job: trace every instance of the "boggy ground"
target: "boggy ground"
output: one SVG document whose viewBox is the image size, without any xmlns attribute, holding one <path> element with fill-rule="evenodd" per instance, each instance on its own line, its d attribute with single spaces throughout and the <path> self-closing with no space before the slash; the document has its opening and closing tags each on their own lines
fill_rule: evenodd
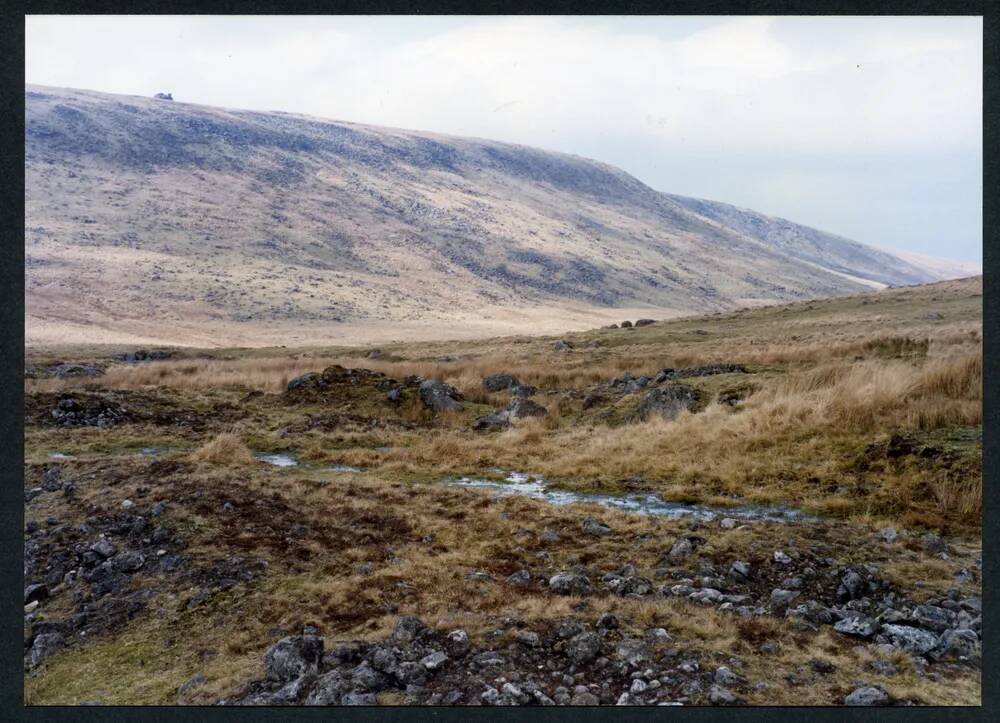
<svg viewBox="0 0 1000 723">
<path fill-rule="evenodd" d="M 646 704 L 977 704 L 980 696 L 981 280 L 970 280 L 840 299 L 540 339 L 398 345 L 376 351 L 339 349 L 172 351 L 167 359 L 115 358 L 124 348 L 29 349 L 26 380 L 25 695 L 30 703 Z M 503 469 L 541 473 L 553 487 L 608 493 L 653 492 L 666 499 L 720 505 L 714 519 L 652 517 L 586 504 L 565 506 L 440 483 L 459 474 L 503 479 Z M 790 504 L 818 517 L 791 522 L 726 519 L 725 505 Z M 250 452 L 294 453 L 299 466 L 275 468 Z"/>
</svg>

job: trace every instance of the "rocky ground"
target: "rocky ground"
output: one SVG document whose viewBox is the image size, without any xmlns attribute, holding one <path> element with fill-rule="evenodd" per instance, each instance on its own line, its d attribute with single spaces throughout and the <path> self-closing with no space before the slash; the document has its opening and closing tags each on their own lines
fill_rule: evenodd
<svg viewBox="0 0 1000 723">
<path fill-rule="evenodd" d="M 226 357 L 182 350 L 135 350 L 29 355 L 26 402 L 24 662 L 29 703 L 286 705 L 934 705 L 979 704 L 982 657 L 982 546 L 968 497 L 931 502 L 935 483 L 979 476 L 980 426 L 879 421 L 848 440 L 820 435 L 799 412 L 791 443 L 758 448 L 753 459 L 776 458 L 741 487 L 704 472 L 741 439 L 726 427 L 755 414 L 774 440 L 785 434 L 764 403 L 796 370 L 743 353 L 628 357 L 629 370 L 599 360 L 611 347 L 664 332 L 646 325 L 517 345 L 532 367 L 510 354 L 464 363 L 443 345 L 427 351 L 403 348 L 290 359 L 259 379 L 249 377 L 247 352 L 234 350 Z M 499 482 L 512 470 L 545 472 L 552 490 L 574 490 L 582 502 L 562 506 L 545 499 L 448 484 L 462 474 Z M 700 439 L 699 424 L 719 431 L 697 450 L 702 476 L 671 487 L 665 466 L 678 456 L 631 446 L 659 439 Z M 843 341 L 848 364 L 919 364 L 935 343 Z M 698 514 L 653 515 L 599 502 L 617 495 L 656 495 Z M 736 512 L 780 502 L 805 514 L 765 517 Z M 946 414 L 958 415 L 958 392 L 952 383 Z M 704 344 L 703 335 L 683 331 L 688 344 Z M 905 360 L 881 362 L 887 346 Z M 824 466 L 837 448 L 838 467 Z"/>
</svg>

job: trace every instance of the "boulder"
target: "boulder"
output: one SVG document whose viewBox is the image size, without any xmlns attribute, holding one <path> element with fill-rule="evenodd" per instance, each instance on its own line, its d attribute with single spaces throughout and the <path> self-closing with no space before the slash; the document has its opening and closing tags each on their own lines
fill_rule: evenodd
<svg viewBox="0 0 1000 723">
<path fill-rule="evenodd" d="M 870 638 L 879 632 L 880 624 L 872 618 L 859 614 L 851 617 L 846 617 L 834 624 L 834 630 L 843 634 L 849 635 L 866 639 Z"/>
<path fill-rule="evenodd" d="M 568 572 L 561 572 L 552 576 L 549 580 L 549 590 L 557 594 L 566 595 L 585 595 L 592 591 L 591 584 L 588 578 L 584 575 Z"/>
<path fill-rule="evenodd" d="M 954 612 L 938 606 L 926 604 L 915 606 L 911 616 L 913 620 L 922 628 L 936 632 L 941 633 L 953 626 L 957 615 Z"/>
<path fill-rule="evenodd" d="M 485 390 L 491 392 L 498 392 L 510 389 L 511 388 L 520 385 L 520 381 L 515 376 L 504 373 L 499 373 L 486 376 L 482 381 L 482 385 Z"/>
<path fill-rule="evenodd" d="M 30 663 L 33 668 L 38 665 L 64 646 L 65 642 L 65 638 L 63 634 L 59 632 L 49 632 L 36 635 L 34 639 L 30 653 Z"/>
<path fill-rule="evenodd" d="M 728 573 L 731 578 L 738 582 L 746 582 L 751 580 L 752 576 L 752 569 L 748 562 L 741 560 L 735 560 L 730 566 Z"/>
<path fill-rule="evenodd" d="M 671 420 L 678 416 L 681 412 L 692 410 L 696 405 L 700 397 L 700 393 L 692 387 L 684 384 L 671 384 L 666 386 L 650 390 L 642 398 L 633 416 L 631 421 L 646 421 L 655 417 Z"/>
<path fill-rule="evenodd" d="M 588 517 L 584 519 L 581 525 L 581 528 L 584 533 L 597 536 L 604 536 L 611 533 L 611 528 L 604 523 L 592 517 Z"/>
<path fill-rule="evenodd" d="M 570 639 L 566 645 L 566 654 L 574 663 L 579 664 L 586 663 L 597 658 L 600 652 L 601 646 L 601 639 L 597 634 L 590 632 L 583 632 Z"/>
<path fill-rule="evenodd" d="M 413 616 L 403 616 L 398 619 L 396 623 L 391 637 L 394 642 L 410 642 L 424 636 L 429 630 L 427 626 L 418 618 Z"/>
<path fill-rule="evenodd" d="M 938 644 L 931 654 L 935 660 L 963 660 L 976 664 L 981 664 L 981 641 L 975 631 L 968 629 L 946 630 L 940 638 Z"/>
<path fill-rule="evenodd" d="M 626 321 L 621 322 L 620 327 L 624 329 L 625 328 L 632 328 L 633 326 L 632 322 L 628 320 L 624 320 Z"/>
<path fill-rule="evenodd" d="M 920 538 L 925 551 L 931 554 L 938 554 L 947 551 L 947 544 L 937 535 L 932 533 L 927 533 Z"/>
<path fill-rule="evenodd" d="M 283 638 L 269 648 L 265 654 L 264 663 L 266 673 L 268 680 L 279 682 L 289 682 L 307 674 L 315 674 L 318 670 L 323 654 L 323 638 L 316 636 L 294 636 Z"/>
<path fill-rule="evenodd" d="M 419 397 L 424 406 L 435 411 L 454 411 L 462 408 L 462 398 L 459 392 L 452 386 L 437 380 L 424 380 L 419 387 Z"/>
<path fill-rule="evenodd" d="M 788 590 L 776 588 L 771 591 L 769 602 L 770 608 L 775 611 L 785 610 L 788 606 L 800 593 L 797 591 Z"/>
<path fill-rule="evenodd" d="M 848 706 L 881 706 L 889 703 L 889 697 L 887 693 L 880 688 L 872 686 L 864 686 L 856 689 L 845 697 L 844 704 Z"/>
<path fill-rule="evenodd" d="M 938 637 L 931 633 L 922 629 L 904 625 L 884 625 L 881 632 L 889 638 L 893 645 L 913 653 L 924 655 L 928 653 L 938 645 Z"/>
<path fill-rule="evenodd" d="M 654 324 L 656 320 L 644 318 L 642 319 L 638 319 L 634 324 L 635 327 L 641 327 Z"/>
<path fill-rule="evenodd" d="M 543 406 L 525 397 L 517 397 L 511 401 L 506 410 L 509 419 L 514 422 L 527 417 L 539 417 L 547 415 L 547 409 Z"/>
<path fill-rule="evenodd" d="M 572 345 L 567 342 L 563 340 L 559 340 L 554 343 L 552 347 L 554 351 L 563 353 L 568 352 L 572 350 Z"/>
</svg>

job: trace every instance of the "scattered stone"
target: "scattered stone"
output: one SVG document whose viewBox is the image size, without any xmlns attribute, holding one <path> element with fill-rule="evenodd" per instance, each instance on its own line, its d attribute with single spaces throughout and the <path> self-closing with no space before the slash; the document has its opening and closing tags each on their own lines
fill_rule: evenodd
<svg viewBox="0 0 1000 723">
<path fill-rule="evenodd" d="M 879 631 L 880 627 L 879 623 L 869 617 L 859 614 L 855 616 L 847 617 L 834 623 L 834 630 L 844 634 L 867 639 L 872 637 Z"/>
<path fill-rule="evenodd" d="M 289 682 L 308 674 L 315 674 L 323 657 L 323 639 L 316 636 L 293 636 L 284 638 L 270 647 L 265 654 L 264 663 L 266 674 L 269 680 L 281 682 Z"/>
<path fill-rule="evenodd" d="M 927 533 L 922 536 L 921 540 L 924 550 L 931 554 L 937 554 L 946 552 L 947 548 L 946 544 L 938 535 L 931 533 Z"/>
<path fill-rule="evenodd" d="M 700 393 L 693 387 L 683 384 L 670 384 L 670 385 L 650 390 L 643 397 L 630 421 L 646 421 L 654 417 L 658 417 L 669 421 L 678 416 L 681 412 L 693 410 L 700 397 Z"/>
<path fill-rule="evenodd" d="M 431 380 L 425 380 L 420 384 L 418 392 L 420 400 L 425 407 L 438 411 L 455 411 L 462 408 L 462 396 L 454 387 L 441 381 Z"/>
<path fill-rule="evenodd" d="M 584 575 L 568 572 L 562 572 L 552 576 L 549 580 L 549 590 L 555 593 L 565 595 L 584 595 L 591 592 L 591 584 L 588 578 Z"/>
<path fill-rule="evenodd" d="M 572 638 L 568 643 L 566 647 L 566 652 L 569 658 L 575 663 L 579 664 L 588 662 L 597 658 L 600 652 L 601 642 L 599 637 L 595 633 L 585 632 Z"/>
<path fill-rule="evenodd" d="M 888 704 L 889 700 L 888 694 L 880 688 L 872 686 L 865 686 L 856 689 L 844 698 L 844 704 L 850 706 L 880 706 Z"/>
<path fill-rule="evenodd" d="M 717 685 L 712 685 L 709 692 L 709 700 L 712 705 L 732 705 L 737 702 L 737 698 L 731 691 L 724 687 Z"/>
<path fill-rule="evenodd" d="M 586 517 L 581 525 L 581 528 L 584 533 L 592 535 L 601 536 L 607 535 L 611 533 L 611 528 L 602 522 L 592 517 Z"/>
<path fill-rule="evenodd" d="M 895 542 L 898 536 L 896 529 L 891 527 L 887 527 L 879 530 L 878 534 L 881 539 L 887 543 L 891 543 Z"/>
<path fill-rule="evenodd" d="M 780 550 L 776 550 L 773 554 L 773 559 L 775 563 L 785 565 L 792 563 L 792 558 L 785 553 L 784 551 Z"/>
<path fill-rule="evenodd" d="M 442 667 L 449 659 L 447 654 L 441 651 L 436 651 L 420 659 L 420 662 L 428 671 L 435 671 Z"/>
<path fill-rule="evenodd" d="M 922 629 L 903 625 L 883 625 L 881 632 L 891 640 L 892 644 L 905 650 L 922 655 L 927 654 L 938 645 L 938 637 Z"/>
</svg>

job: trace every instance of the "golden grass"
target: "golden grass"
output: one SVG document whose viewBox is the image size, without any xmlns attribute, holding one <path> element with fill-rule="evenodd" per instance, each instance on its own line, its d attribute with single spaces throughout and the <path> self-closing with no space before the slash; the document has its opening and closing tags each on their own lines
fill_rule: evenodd
<svg viewBox="0 0 1000 723">
<path fill-rule="evenodd" d="M 252 453 L 239 436 L 233 433 L 223 433 L 216 436 L 193 452 L 188 457 L 193 461 L 216 465 L 239 466 L 245 466 L 253 463 L 254 459 Z"/>
</svg>

